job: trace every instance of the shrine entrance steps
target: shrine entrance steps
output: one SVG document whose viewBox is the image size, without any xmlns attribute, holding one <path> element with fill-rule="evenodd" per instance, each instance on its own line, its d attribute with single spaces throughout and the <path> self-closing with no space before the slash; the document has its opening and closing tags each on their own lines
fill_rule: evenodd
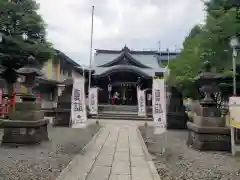
<svg viewBox="0 0 240 180">
<path fill-rule="evenodd" d="M 91 118 L 95 119 L 100 118 L 98 119 L 103 119 L 122 120 L 129 120 L 146 121 L 152 121 L 152 107 L 148 107 L 147 109 L 147 113 L 148 112 L 146 117 L 139 117 L 138 114 L 138 108 L 137 106 L 123 105 L 99 105 L 98 108 L 98 116 L 96 115 L 91 115 Z"/>
</svg>

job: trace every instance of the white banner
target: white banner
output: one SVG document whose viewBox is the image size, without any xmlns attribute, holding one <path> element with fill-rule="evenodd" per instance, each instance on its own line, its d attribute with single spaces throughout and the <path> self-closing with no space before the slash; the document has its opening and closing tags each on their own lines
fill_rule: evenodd
<svg viewBox="0 0 240 180">
<path fill-rule="evenodd" d="M 153 119 L 157 126 L 165 127 L 166 123 L 166 94 L 165 83 L 164 79 L 153 79 L 152 100 L 153 118 Z"/>
<path fill-rule="evenodd" d="M 98 114 L 98 88 L 90 88 L 89 93 L 89 104 L 90 114 Z"/>
<path fill-rule="evenodd" d="M 85 79 L 82 77 L 78 78 L 75 78 L 74 80 L 72 92 L 72 96 L 71 111 L 71 123 L 72 127 L 78 127 L 78 125 L 84 124 L 87 120 L 86 104 L 85 97 L 85 87 L 84 89 Z"/>
<path fill-rule="evenodd" d="M 146 116 L 146 104 L 145 95 L 145 91 L 141 90 L 137 88 L 138 103 L 138 116 Z"/>
</svg>

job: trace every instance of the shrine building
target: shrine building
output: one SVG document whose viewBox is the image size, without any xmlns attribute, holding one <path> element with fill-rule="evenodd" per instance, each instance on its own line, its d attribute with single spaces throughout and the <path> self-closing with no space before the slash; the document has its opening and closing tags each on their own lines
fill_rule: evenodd
<svg viewBox="0 0 240 180">
<path fill-rule="evenodd" d="M 96 49 L 93 66 L 94 74 L 93 72 L 91 87 L 95 86 L 100 88 L 99 95 L 99 104 L 112 104 L 112 99 L 117 94 L 118 100 L 113 103 L 119 105 L 137 105 L 137 87 L 139 86 L 141 90 L 146 89 L 146 94 L 151 93 L 152 85 L 152 81 L 155 76 L 163 76 L 166 69 L 160 62 L 168 62 L 168 58 L 171 60 L 180 54 L 176 52 L 162 52 L 160 53 L 156 51 L 139 51 L 131 50 L 126 46 L 121 50 L 108 50 Z"/>
</svg>

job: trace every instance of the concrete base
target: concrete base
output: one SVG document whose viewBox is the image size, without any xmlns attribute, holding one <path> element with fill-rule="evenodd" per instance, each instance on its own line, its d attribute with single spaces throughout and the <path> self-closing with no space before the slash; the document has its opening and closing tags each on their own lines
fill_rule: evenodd
<svg viewBox="0 0 240 180">
<path fill-rule="evenodd" d="M 71 124 L 69 123 L 71 123 L 70 119 L 71 115 L 71 109 L 63 109 L 59 108 L 55 110 L 55 117 L 53 121 L 53 126 L 65 127 L 69 127 Z M 89 112 L 87 110 L 87 118 L 91 117 L 90 116 Z"/>
<path fill-rule="evenodd" d="M 172 113 L 168 113 L 167 116 L 167 129 L 187 129 L 187 123 L 188 117 L 186 113 L 180 113 L 170 112 Z"/>
<path fill-rule="evenodd" d="M 205 150 L 205 151 L 209 150 L 218 151 L 231 151 L 231 143 L 230 130 L 229 128 L 221 127 L 205 127 L 197 125 L 191 122 L 188 122 L 187 125 L 189 132 L 188 136 L 187 145 L 190 146 L 195 149 L 201 150 Z"/>
<path fill-rule="evenodd" d="M 193 118 L 193 123 L 200 126 L 215 127 L 224 127 L 226 123 L 225 124 L 225 119 L 221 117 L 209 117 L 199 116 L 195 115 Z"/>
<path fill-rule="evenodd" d="M 83 129 L 87 127 L 87 125 L 88 124 L 84 123 L 79 124 L 81 123 L 72 125 L 72 128 L 78 128 Z"/>
<path fill-rule="evenodd" d="M 70 126 L 70 119 L 71 113 L 70 115 L 71 110 L 65 109 L 56 109 L 56 114 L 55 118 L 53 122 L 53 126 L 68 127 Z"/>
<path fill-rule="evenodd" d="M 25 121 L 21 121 L 5 120 L 1 125 L 4 129 L 4 134 L 2 140 L 2 144 L 5 145 L 16 146 L 20 145 L 24 145 L 37 144 L 43 142 L 41 141 L 49 140 L 48 135 L 47 127 L 48 123 L 48 120 L 30 121 L 32 122 Z"/>
</svg>

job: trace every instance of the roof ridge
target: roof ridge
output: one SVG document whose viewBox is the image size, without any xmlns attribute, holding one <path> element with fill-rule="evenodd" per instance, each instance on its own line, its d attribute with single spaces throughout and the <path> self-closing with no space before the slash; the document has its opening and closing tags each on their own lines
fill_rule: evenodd
<svg viewBox="0 0 240 180">
<path fill-rule="evenodd" d="M 117 57 L 106 63 L 99 66 L 100 67 L 107 67 L 112 66 L 116 63 L 120 61 L 121 61 L 121 59 L 125 56 L 127 56 L 130 60 L 131 61 L 139 66 L 143 68 L 152 68 L 148 66 L 140 62 L 140 61 L 133 57 L 129 51 L 129 49 L 125 47 L 123 51 L 121 51 L 121 52 Z"/>
</svg>

